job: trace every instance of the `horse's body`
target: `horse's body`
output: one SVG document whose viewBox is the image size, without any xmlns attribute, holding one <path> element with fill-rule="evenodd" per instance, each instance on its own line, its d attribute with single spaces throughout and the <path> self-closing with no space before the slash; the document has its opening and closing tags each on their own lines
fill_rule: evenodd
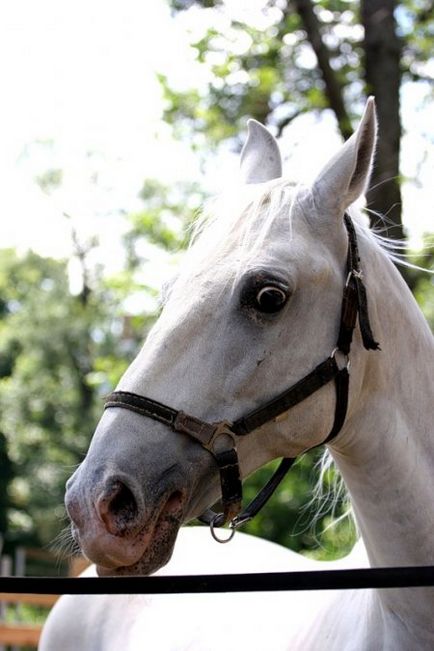
<svg viewBox="0 0 434 651">
<path fill-rule="evenodd" d="M 199 595 L 128 596 L 116 595 L 94 596 L 68 596 L 61 599 L 50 615 L 40 647 L 41 651 L 145 651 L 149 649 L 155 651 L 219 651 L 223 648 L 233 651 L 247 648 L 251 651 L 304 649 L 303 636 L 309 637 L 312 632 L 312 619 L 316 622 L 324 647 L 317 640 L 315 649 L 334 649 L 333 642 L 342 640 L 342 632 L 353 626 L 356 615 L 359 626 L 363 618 L 362 604 L 367 602 L 369 590 L 362 593 L 334 591 L 330 592 L 301 592 Z M 366 554 L 359 543 L 348 558 L 333 562 L 323 562 L 311 560 L 273 543 L 239 533 L 229 545 L 216 545 L 205 527 L 189 527 L 181 529 L 171 561 L 156 574 L 163 575 L 214 573 L 239 573 L 346 568 L 367 566 Z M 330 604 L 340 603 L 338 609 L 327 615 Z M 93 576 L 95 571 L 93 566 L 84 574 Z"/>
<path fill-rule="evenodd" d="M 227 216 L 220 240 L 214 223 L 205 230 L 187 258 L 185 268 L 172 285 L 162 314 L 138 357 L 120 383 L 120 388 L 180 408 L 206 421 L 234 420 L 306 375 L 333 350 L 336 341 L 348 241 L 342 221 L 343 214 L 366 188 L 375 141 L 374 105 L 370 101 L 358 130 L 310 187 L 290 193 L 280 177 L 277 144 L 256 126 L 244 150 L 242 166 L 251 196 L 238 217 Z M 371 566 L 434 565 L 434 531 L 433 338 L 411 294 L 385 252 L 354 214 L 373 330 L 382 350 L 366 352 L 357 331 L 351 353 L 351 377 L 348 409 L 344 426 L 328 446 L 344 479 Z M 294 649 L 298 651 L 409 651 L 434 648 L 434 588 L 328 593 L 121 598 L 64 600 L 56 608 L 41 645 L 41 651 L 54 651 L 67 618 L 78 621 L 73 609 L 80 609 L 92 633 L 76 647 L 86 651 L 127 649 Z M 197 516 L 218 497 L 218 478 L 212 455 L 186 436 L 174 433 L 166 426 L 124 409 L 108 409 L 101 420 L 85 461 L 68 484 L 67 505 L 80 545 L 102 574 L 149 573 L 164 565 L 170 557 L 180 523 Z M 243 476 L 274 457 L 295 455 L 324 441 L 331 426 L 336 395 L 330 383 L 272 422 L 237 441 Z M 296 554 L 243 537 L 222 549 L 203 540 L 204 532 L 185 532 L 168 572 L 294 570 L 310 563 Z M 272 315 L 259 302 L 264 290 L 272 304 Z M 255 544 L 271 551 L 254 552 Z M 220 553 L 224 563 L 213 563 Z"/>
</svg>

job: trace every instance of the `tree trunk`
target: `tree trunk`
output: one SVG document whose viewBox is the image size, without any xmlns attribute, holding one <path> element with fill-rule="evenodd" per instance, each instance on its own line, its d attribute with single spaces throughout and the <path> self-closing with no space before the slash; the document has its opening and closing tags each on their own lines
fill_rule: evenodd
<svg viewBox="0 0 434 651">
<path fill-rule="evenodd" d="M 9 489 L 9 485 L 14 475 L 13 469 L 13 465 L 8 453 L 8 447 L 7 440 L 4 434 L 0 431 L 0 535 L 4 543 L 5 534 L 7 533 L 8 525 L 8 511 L 10 507 Z"/>
<path fill-rule="evenodd" d="M 396 6 L 395 0 L 361 0 L 361 17 L 365 32 L 364 46 L 365 60 L 365 77 L 367 94 L 375 96 L 377 107 L 380 135 L 375 165 L 371 182 L 371 189 L 367 195 L 368 207 L 385 218 L 385 225 L 382 218 L 371 215 L 372 225 L 383 229 L 387 226 L 385 234 L 393 239 L 405 239 L 401 216 L 402 208 L 401 200 L 399 163 L 401 130 L 400 115 L 400 99 L 399 94 L 401 79 L 400 61 L 401 53 L 401 43 L 396 31 L 396 24 L 394 13 Z"/>
</svg>

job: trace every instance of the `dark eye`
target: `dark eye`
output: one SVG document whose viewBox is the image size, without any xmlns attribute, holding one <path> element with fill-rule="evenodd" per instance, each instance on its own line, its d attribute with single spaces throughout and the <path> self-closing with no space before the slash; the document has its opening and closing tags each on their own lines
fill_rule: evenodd
<svg viewBox="0 0 434 651">
<path fill-rule="evenodd" d="M 277 312 L 281 310 L 287 301 L 287 294 L 280 288 L 270 285 L 261 288 L 256 295 L 256 304 L 255 306 L 258 311 L 269 314 Z"/>
<path fill-rule="evenodd" d="M 247 273 L 241 288 L 240 297 L 240 305 L 243 311 L 250 319 L 254 319 L 259 323 L 266 323 L 266 315 L 277 315 L 284 307 L 288 302 L 293 292 L 287 279 L 281 274 L 275 271 L 271 274 L 269 270 L 264 270 L 258 269 Z"/>
</svg>

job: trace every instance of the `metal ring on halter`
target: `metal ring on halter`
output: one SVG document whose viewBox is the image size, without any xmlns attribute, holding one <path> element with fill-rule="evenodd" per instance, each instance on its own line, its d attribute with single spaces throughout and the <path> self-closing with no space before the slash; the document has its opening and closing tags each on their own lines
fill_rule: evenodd
<svg viewBox="0 0 434 651">
<path fill-rule="evenodd" d="M 332 352 L 330 356 L 331 358 L 335 360 L 335 361 L 338 366 L 339 370 L 346 368 L 348 372 L 349 371 L 351 363 L 349 357 L 349 355 L 342 352 L 339 348 L 340 347 L 335 347 Z M 344 359 L 338 361 L 337 357 L 337 353 L 339 353 L 343 358 Z M 339 361 L 344 363 L 341 367 Z"/>
<path fill-rule="evenodd" d="M 227 543 L 231 541 L 235 534 L 236 529 L 230 524 L 229 526 L 230 530 L 230 534 L 226 539 L 222 539 L 217 536 L 215 529 L 215 522 L 219 517 L 222 514 L 216 514 L 216 516 L 211 520 L 210 525 L 210 530 L 211 534 L 215 541 L 219 542 L 219 543 L 223 544 Z"/>
</svg>

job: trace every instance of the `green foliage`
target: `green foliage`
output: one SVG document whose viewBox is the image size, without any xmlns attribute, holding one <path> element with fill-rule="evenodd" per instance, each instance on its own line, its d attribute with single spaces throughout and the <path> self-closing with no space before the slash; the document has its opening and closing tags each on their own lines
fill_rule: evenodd
<svg viewBox="0 0 434 651">
<path fill-rule="evenodd" d="M 89 333 L 89 316 L 79 301 L 69 293 L 65 263 L 43 258 L 32 253 L 22 258 L 10 251 L 2 251 L 0 257 L 0 291 L 6 304 L 4 316 L 0 323 L 0 356 L 8 361 L 8 369 L 4 368 L 0 383 L 1 427 L 8 439 L 8 446 L 18 474 L 11 487 L 14 509 L 11 519 L 11 529 L 28 529 L 28 534 L 33 534 L 35 529 L 46 532 L 43 537 L 44 542 L 51 538 L 55 530 L 46 521 L 52 519 L 51 508 L 59 508 L 59 500 L 69 468 L 76 464 L 85 450 L 88 440 L 88 419 L 92 422 L 97 417 L 92 412 L 92 396 L 86 380 L 92 343 Z M 30 519 L 27 507 L 32 502 L 32 514 Z"/>
<path fill-rule="evenodd" d="M 432 55 L 432 46 L 434 35 L 434 12 L 432 2 L 421 0 L 405 0 L 398 5 L 397 14 L 400 34 L 404 41 L 404 54 L 402 64 L 405 75 L 410 79 L 415 81 L 426 80 L 432 83 L 432 78 L 427 70 L 427 62 L 429 62 Z"/>
<path fill-rule="evenodd" d="M 63 514 L 64 483 L 84 456 L 96 423 L 101 413 L 103 395 L 112 389 L 133 356 L 144 334 L 143 326 L 149 323 L 149 315 L 145 314 L 136 322 L 123 314 L 119 292 L 114 290 L 116 283 L 105 282 L 96 274 L 90 283 L 77 295 L 70 293 L 67 262 L 42 257 L 30 252 L 22 257 L 10 250 L 0 252 L 0 294 L 2 298 L 2 316 L 0 320 L 0 357 L 1 361 L 0 394 L 0 429 L 6 435 L 8 454 L 13 462 L 16 475 L 10 486 L 9 539 L 26 537 L 28 541 L 49 543 L 59 531 Z"/>
<path fill-rule="evenodd" d="M 63 179 L 63 170 L 57 168 L 53 168 L 48 170 L 35 179 L 37 183 L 41 189 L 48 193 L 49 192 L 61 186 Z"/>
<path fill-rule="evenodd" d="M 295 117 L 306 111 L 321 111 L 331 106 L 323 77 L 297 7 L 299 3 L 287 0 L 277 3 L 263 3 L 262 7 L 251 7 L 248 11 L 223 1 L 168 0 L 174 13 L 183 12 L 187 19 L 190 14 L 197 34 L 199 8 L 203 19 L 203 33 L 193 44 L 197 62 L 206 72 L 208 81 L 205 87 L 172 90 L 170 77 L 160 77 L 165 99 L 165 119 L 174 126 L 175 135 L 186 137 L 197 146 L 205 140 L 208 147 L 230 138 L 237 142 L 237 134 L 244 131 L 246 118 L 251 117 L 275 127 L 278 133 Z M 358 117 L 362 106 L 365 83 L 363 29 L 361 22 L 361 5 L 343 0 L 316 0 L 312 5 L 321 39 L 325 47 L 334 79 L 351 120 Z M 431 3 L 415 0 L 406 0 L 398 5 L 396 13 L 399 35 L 403 44 L 402 68 L 404 81 L 416 81 L 426 79 L 432 83 L 427 66 L 431 56 L 434 25 Z"/>
<path fill-rule="evenodd" d="M 159 248 L 163 251 L 174 253 L 186 247 L 188 238 L 186 234 L 188 225 L 193 222 L 203 202 L 204 194 L 195 184 L 175 184 L 171 187 L 166 186 L 156 180 L 152 179 L 146 181 L 140 193 L 140 197 L 143 201 L 143 209 L 129 216 L 131 227 L 125 238 L 125 243 L 129 256 L 129 262 L 130 266 L 136 267 L 139 262 L 143 262 L 143 258 L 137 253 L 139 245 L 144 241 Z"/>
<path fill-rule="evenodd" d="M 27 625 L 43 625 L 49 613 L 49 607 L 44 607 L 36 606 L 28 604 L 19 604 L 19 623 L 23 622 Z M 11 605 L 7 607 L 4 619 L 5 622 L 12 625 L 17 623 L 16 605 L 12 606 Z M 25 647 L 23 651 L 28 648 L 30 651 L 33 647 Z M 22 649 L 21 645 L 19 649 Z"/>
<path fill-rule="evenodd" d="M 411 277 L 413 288 L 413 293 L 427 320 L 430 325 L 432 330 L 434 330 L 434 245 L 433 236 L 426 234 L 423 240 L 423 245 L 420 251 L 413 253 L 410 258 L 412 263 L 423 269 L 431 269 L 431 273 L 425 273 L 411 269 L 407 272 Z"/>
<path fill-rule="evenodd" d="M 87 257 L 95 243 L 83 248 L 74 236 L 82 277 L 82 289 L 77 295 L 70 291 L 68 262 L 45 258 L 31 252 L 21 256 L 12 250 L 0 250 L 0 433 L 0 467 L 2 471 L 2 501 L 0 505 L 0 532 L 6 532 L 6 516 L 8 512 L 8 541 L 49 544 L 63 526 L 63 499 L 65 482 L 85 454 L 96 423 L 101 414 L 103 396 L 112 390 L 142 343 L 159 310 L 154 287 L 149 286 L 141 271 L 147 257 L 144 244 L 167 255 L 185 246 L 185 225 L 191 222 L 203 196 L 194 186 L 168 188 L 154 181 L 147 181 L 142 190 L 143 209 L 130 217 L 131 228 L 125 237 L 125 265 L 121 273 L 103 279 L 98 268 L 89 273 Z M 125 302 L 136 295 L 137 303 L 133 310 L 125 308 Z"/>
<path fill-rule="evenodd" d="M 195 143 L 201 142 L 198 134 L 205 134 L 208 144 L 214 145 L 224 139 L 236 137 L 245 125 L 246 118 L 253 117 L 263 122 L 268 121 L 279 130 L 296 116 L 306 111 L 322 110 L 329 106 L 323 81 L 312 54 L 299 16 L 291 3 L 264 3 L 263 8 L 245 12 L 227 7 L 224 2 L 171 2 L 173 10 L 188 12 L 194 6 L 201 6 L 204 13 L 204 32 L 192 45 L 196 52 L 196 60 L 207 72 L 209 81 L 204 89 L 191 88 L 174 92 L 167 77 L 160 77 L 166 103 L 165 118 L 174 125 L 175 133 L 186 136 Z M 357 7 L 346 2 L 324 0 L 315 4 L 316 13 L 321 23 L 321 32 L 330 49 L 331 65 L 348 99 L 348 105 L 358 110 L 355 100 L 359 98 L 362 75 L 360 42 L 361 34 Z"/>
<path fill-rule="evenodd" d="M 423 312 L 432 329 L 434 329 L 434 287 L 433 276 L 420 276 L 415 288 L 414 293 L 416 299 L 420 305 Z"/>
</svg>

